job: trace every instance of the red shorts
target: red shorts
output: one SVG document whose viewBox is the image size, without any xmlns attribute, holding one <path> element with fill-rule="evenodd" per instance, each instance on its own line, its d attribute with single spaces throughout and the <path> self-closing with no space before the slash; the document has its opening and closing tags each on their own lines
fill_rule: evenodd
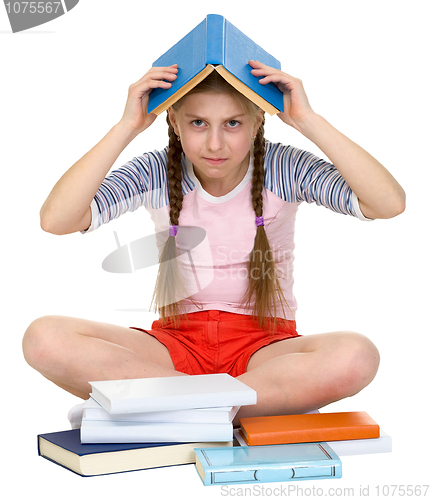
<svg viewBox="0 0 431 500">
<path fill-rule="evenodd" d="M 250 357 L 261 348 L 275 342 L 299 336 L 296 331 L 296 321 L 278 319 L 279 324 L 274 332 L 260 329 L 252 316 L 214 310 L 193 312 L 187 315 L 188 319 L 181 320 L 177 328 L 173 329 L 166 325 L 162 328 L 160 320 L 153 321 L 152 330 L 144 330 L 140 328 L 131 327 L 150 334 L 166 346 L 177 371 L 191 375 L 214 373 L 227 373 L 235 377 L 245 373 Z"/>
</svg>

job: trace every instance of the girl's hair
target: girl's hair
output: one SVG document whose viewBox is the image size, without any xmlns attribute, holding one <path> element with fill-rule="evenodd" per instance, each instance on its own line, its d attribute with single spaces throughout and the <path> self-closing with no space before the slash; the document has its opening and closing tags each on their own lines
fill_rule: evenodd
<svg viewBox="0 0 431 500">
<path fill-rule="evenodd" d="M 266 328 L 275 327 L 278 313 L 277 302 L 284 312 L 285 306 L 289 307 L 285 299 L 280 285 L 272 252 L 264 226 L 257 226 L 255 239 L 248 266 L 248 287 L 242 302 L 243 307 L 249 308 L 254 297 L 254 314 L 260 326 Z M 190 91 L 187 95 L 199 92 L 213 92 L 228 94 L 237 99 L 245 114 L 255 120 L 263 119 L 254 140 L 254 164 L 251 193 L 253 207 L 256 217 L 263 217 L 264 155 L 265 155 L 264 118 L 263 111 L 228 83 L 214 70 L 208 77 Z M 178 254 L 175 237 L 169 236 L 162 250 L 158 275 L 153 297 L 153 301 L 160 314 L 162 322 L 168 320 L 175 325 L 179 316 L 186 314 L 181 301 L 175 297 L 185 297 L 181 272 L 177 258 Z M 183 199 L 182 184 L 182 162 L 183 148 L 167 115 L 169 143 L 167 154 L 167 169 L 170 204 L 170 224 L 178 226 Z M 174 111 L 179 109 L 183 102 L 183 98 L 173 105 Z"/>
</svg>

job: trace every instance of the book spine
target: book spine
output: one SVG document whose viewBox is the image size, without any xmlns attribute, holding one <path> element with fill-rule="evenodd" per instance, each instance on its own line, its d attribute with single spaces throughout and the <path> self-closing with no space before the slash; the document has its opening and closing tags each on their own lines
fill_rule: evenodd
<svg viewBox="0 0 431 500">
<path fill-rule="evenodd" d="M 223 16 L 212 14 L 208 14 L 206 20 L 206 63 L 214 65 L 224 64 L 225 58 L 225 33 L 226 21 Z"/>
<path fill-rule="evenodd" d="M 121 443 L 152 443 L 175 442 L 179 443 L 200 442 L 230 442 L 233 438 L 233 428 L 232 424 L 205 424 L 183 423 L 179 422 L 175 423 L 147 423 L 112 421 L 93 421 L 83 419 L 80 434 L 82 444 Z"/>
<path fill-rule="evenodd" d="M 258 433 L 251 435 L 245 434 L 245 438 L 248 445 L 269 445 L 327 441 L 334 441 L 379 438 L 379 428 L 372 426 L 363 426 L 361 427 L 331 428 L 323 429 L 309 429 L 306 431 L 294 431 L 272 432 Z"/>
<path fill-rule="evenodd" d="M 205 477 L 205 485 L 222 485 L 246 483 L 278 482 L 287 481 L 315 480 L 320 479 L 340 478 L 342 475 L 341 464 L 342 463 L 320 466 L 272 467 L 249 467 L 242 469 L 233 470 L 228 468 L 216 470 L 208 467 Z"/>
</svg>

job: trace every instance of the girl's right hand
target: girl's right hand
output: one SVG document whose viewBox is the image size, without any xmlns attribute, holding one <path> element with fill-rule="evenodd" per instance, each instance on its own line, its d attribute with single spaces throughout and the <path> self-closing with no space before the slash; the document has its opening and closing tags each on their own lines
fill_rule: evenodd
<svg viewBox="0 0 431 500">
<path fill-rule="evenodd" d="M 168 89 L 173 85 L 169 83 L 177 78 L 178 68 L 178 64 L 167 67 L 152 67 L 140 80 L 129 87 L 127 103 L 122 117 L 120 123 L 128 128 L 134 133 L 139 134 L 147 128 L 153 123 L 157 116 L 152 113 L 148 113 L 148 107 L 149 95 L 154 88 L 159 88 Z"/>
</svg>

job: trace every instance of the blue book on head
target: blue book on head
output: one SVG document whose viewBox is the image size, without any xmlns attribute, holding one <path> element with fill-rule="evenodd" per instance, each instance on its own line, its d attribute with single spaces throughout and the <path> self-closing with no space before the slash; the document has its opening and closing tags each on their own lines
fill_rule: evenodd
<svg viewBox="0 0 431 500">
<path fill-rule="evenodd" d="M 177 78 L 169 89 L 155 89 L 150 93 L 148 111 L 158 115 L 178 100 L 215 70 L 233 86 L 265 111 L 272 115 L 283 110 L 283 93 L 272 83 L 261 85 L 258 78 L 252 75 L 248 60 L 256 60 L 266 65 L 281 70 L 280 62 L 264 50 L 223 17 L 219 15 L 211 14 L 195 28 L 158 59 L 153 63 L 153 67 L 169 66 L 175 64 L 179 65 Z"/>
<path fill-rule="evenodd" d="M 325 443 L 302 443 L 296 444 L 248 447 L 195 449 L 196 455 L 196 468 L 202 480 L 205 485 L 221 485 L 310 480 L 340 478 L 342 474 L 342 466 L 338 455 Z"/>
</svg>

